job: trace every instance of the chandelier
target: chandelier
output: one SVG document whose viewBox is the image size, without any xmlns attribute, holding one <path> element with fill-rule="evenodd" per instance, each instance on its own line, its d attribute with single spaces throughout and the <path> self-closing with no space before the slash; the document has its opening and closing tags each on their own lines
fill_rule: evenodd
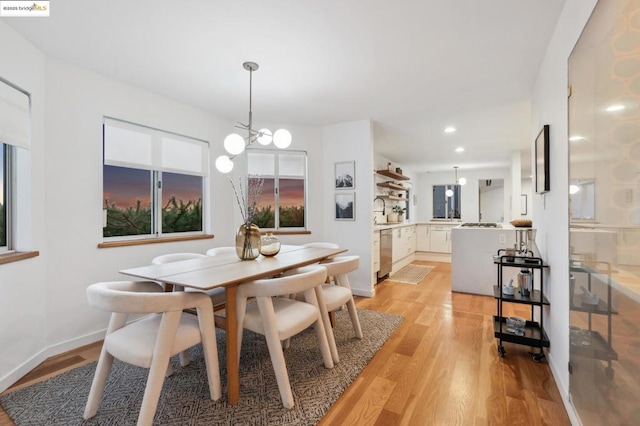
<svg viewBox="0 0 640 426">
<path fill-rule="evenodd" d="M 215 164 L 219 172 L 228 173 L 233 169 L 233 161 L 234 157 L 240 154 L 248 147 L 256 141 L 260 144 L 265 146 L 273 142 L 276 147 L 282 149 L 286 148 L 291 144 L 292 138 L 291 133 L 285 129 L 278 129 L 273 133 L 268 129 L 264 128 L 259 130 L 252 129 L 253 122 L 252 117 L 252 75 L 260 66 L 254 62 L 244 62 L 242 67 L 250 73 L 249 86 L 249 115 L 247 124 L 237 122 L 234 127 L 246 131 L 249 136 L 243 137 L 236 133 L 229 134 L 224 140 L 224 147 L 229 155 L 222 155 L 217 158 Z"/>
<path fill-rule="evenodd" d="M 462 177 L 458 180 L 458 173 L 457 175 L 458 170 L 458 166 L 454 166 L 454 169 L 455 185 L 459 185 L 464 186 L 467 182 L 466 178 Z M 451 189 L 447 189 L 445 193 L 447 197 L 451 197 L 454 195 L 454 191 Z"/>
</svg>

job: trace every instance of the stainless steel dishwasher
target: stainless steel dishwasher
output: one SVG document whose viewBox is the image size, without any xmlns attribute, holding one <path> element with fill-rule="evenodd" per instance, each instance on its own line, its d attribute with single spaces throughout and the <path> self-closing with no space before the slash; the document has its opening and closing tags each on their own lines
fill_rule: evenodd
<svg viewBox="0 0 640 426">
<path fill-rule="evenodd" d="M 377 274 L 378 280 L 386 276 L 391 272 L 392 266 L 392 229 L 384 229 L 380 231 L 380 269 Z"/>
</svg>

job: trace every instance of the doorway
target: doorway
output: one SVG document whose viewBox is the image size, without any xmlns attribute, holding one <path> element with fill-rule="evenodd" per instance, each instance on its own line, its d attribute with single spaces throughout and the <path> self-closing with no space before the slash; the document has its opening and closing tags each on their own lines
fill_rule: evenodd
<svg viewBox="0 0 640 426">
<path fill-rule="evenodd" d="M 504 179 L 481 179 L 478 181 L 479 195 L 479 222 L 493 222 L 500 223 L 504 221 Z"/>
</svg>

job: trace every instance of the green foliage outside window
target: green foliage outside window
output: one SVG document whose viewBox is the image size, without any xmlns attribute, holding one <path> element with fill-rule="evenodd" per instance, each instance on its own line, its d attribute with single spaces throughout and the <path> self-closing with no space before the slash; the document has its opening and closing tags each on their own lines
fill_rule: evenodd
<svg viewBox="0 0 640 426">
<path fill-rule="evenodd" d="M 107 225 L 103 230 L 104 237 L 109 237 L 133 235 L 147 235 L 151 233 L 151 206 L 142 206 L 142 202 L 138 200 L 135 207 L 120 208 L 105 199 L 105 207 L 107 211 Z M 162 209 L 163 233 L 202 231 L 202 199 L 184 201 L 171 197 L 168 203 Z"/>
<path fill-rule="evenodd" d="M 172 196 L 168 202 L 163 208 L 162 213 L 162 223 L 163 233 L 187 232 L 194 231 L 202 231 L 202 199 L 190 200 L 186 203 L 182 200 L 176 200 L 176 196 Z"/>
<path fill-rule="evenodd" d="M 279 212 L 280 226 L 283 227 L 304 227 L 304 206 L 291 206 L 289 207 L 281 207 Z"/>
<path fill-rule="evenodd" d="M 283 207 L 279 209 L 279 214 L 280 228 L 291 227 L 304 227 L 304 207 L 300 206 Z M 268 206 L 257 209 L 256 215 L 254 217 L 254 223 L 259 227 L 265 229 L 275 228 L 275 212 L 271 206 Z"/>
</svg>

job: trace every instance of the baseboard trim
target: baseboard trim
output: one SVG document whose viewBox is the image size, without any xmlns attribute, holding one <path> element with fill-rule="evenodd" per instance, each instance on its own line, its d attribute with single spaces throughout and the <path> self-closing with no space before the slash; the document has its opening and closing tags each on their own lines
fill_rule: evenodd
<svg viewBox="0 0 640 426">
<path fill-rule="evenodd" d="M 36 367 L 48 358 L 47 349 L 44 349 L 30 358 L 0 379 L 0 393 L 2 393 Z"/>
<path fill-rule="evenodd" d="M 447 263 L 451 263 L 451 254 L 447 253 L 423 252 L 416 252 L 415 255 L 416 260 L 425 261 L 442 262 Z"/>
<path fill-rule="evenodd" d="M 549 350 L 545 351 L 548 362 L 552 375 L 560 393 L 563 403 L 568 415 L 572 425 L 575 426 L 582 426 L 582 423 L 572 403 L 569 391 L 560 380 L 561 375 L 559 373 L 554 357 L 549 355 Z"/>
</svg>

